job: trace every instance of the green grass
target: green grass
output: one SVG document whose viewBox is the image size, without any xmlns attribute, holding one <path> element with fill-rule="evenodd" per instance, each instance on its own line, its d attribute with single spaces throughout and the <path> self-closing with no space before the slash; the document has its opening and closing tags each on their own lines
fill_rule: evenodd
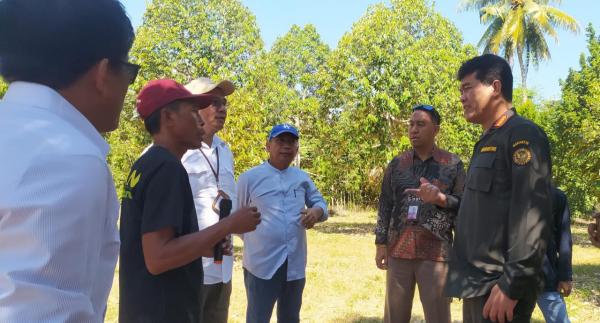
<svg viewBox="0 0 600 323">
<path fill-rule="evenodd" d="M 303 322 L 357 322 L 369 323 L 382 321 L 385 287 L 385 273 L 375 267 L 373 230 L 375 221 L 375 213 L 371 211 L 340 211 L 324 223 L 318 224 L 308 235 L 308 252 L 307 281 L 304 293 L 301 317 Z M 574 279 L 574 290 L 570 297 L 566 298 L 568 310 L 572 322 L 600 322 L 600 250 L 591 246 L 587 240 L 586 228 L 584 222 L 575 222 L 572 227 L 575 242 L 573 259 Z M 233 289 L 231 301 L 229 322 L 244 322 L 246 303 L 241 262 L 241 247 L 235 247 L 236 261 L 234 265 Z M 116 322 L 118 313 L 118 269 L 115 274 L 115 280 L 109 300 L 106 322 Z M 422 309 L 417 291 L 413 303 L 413 322 L 424 322 Z M 462 318 L 460 300 L 452 303 L 452 314 L 453 322 L 460 322 Z M 533 322 L 544 322 L 541 312 L 536 308 Z M 236 240 L 236 245 L 242 245 L 240 241 Z"/>
</svg>

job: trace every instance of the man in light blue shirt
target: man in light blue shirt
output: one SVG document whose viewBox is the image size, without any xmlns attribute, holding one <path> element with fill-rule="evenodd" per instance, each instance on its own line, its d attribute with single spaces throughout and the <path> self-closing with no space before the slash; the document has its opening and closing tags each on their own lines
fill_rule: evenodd
<svg viewBox="0 0 600 323">
<path fill-rule="evenodd" d="M 240 175 L 238 182 L 238 207 L 255 206 L 261 213 L 262 222 L 254 231 L 243 235 L 244 245 L 243 265 L 244 269 L 244 278 L 248 303 L 246 318 L 247 323 L 269 323 L 275 302 L 277 302 L 277 316 L 280 323 L 289 323 L 298 322 L 305 282 L 305 272 L 307 256 L 306 230 L 327 219 L 327 207 L 324 199 L 306 172 L 290 165 L 298 153 L 299 137 L 298 131 L 290 124 L 281 124 L 273 127 L 268 137 L 266 148 L 269 153 L 269 160 Z"/>
</svg>

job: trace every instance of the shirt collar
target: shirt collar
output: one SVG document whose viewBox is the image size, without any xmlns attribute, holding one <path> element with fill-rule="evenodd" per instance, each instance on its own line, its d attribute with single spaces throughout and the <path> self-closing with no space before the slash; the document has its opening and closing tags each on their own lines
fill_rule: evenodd
<svg viewBox="0 0 600 323">
<path fill-rule="evenodd" d="M 202 144 L 202 148 L 205 149 L 213 149 L 220 146 L 224 145 L 225 143 L 223 140 L 216 135 L 213 135 L 213 138 L 212 145 L 209 147 L 203 140 Z"/>
<path fill-rule="evenodd" d="M 2 101 L 9 103 L 12 102 L 48 111 L 70 124 L 91 141 L 100 151 L 105 158 L 111 148 L 102 136 L 90 122 L 87 118 L 82 115 L 81 112 L 56 91 L 49 87 L 41 84 L 19 81 L 11 83 Z"/>
<path fill-rule="evenodd" d="M 494 122 L 491 128 L 485 131 L 483 134 L 484 135 L 502 127 L 506 124 L 511 117 L 517 114 L 515 109 L 511 108 L 504 113 L 497 119 Z"/>
<path fill-rule="evenodd" d="M 441 162 L 442 157 L 440 149 L 435 145 L 434 145 L 432 153 L 432 157 L 431 155 L 428 159 L 421 161 L 418 157 L 414 149 L 411 150 L 412 159 L 413 161 L 416 159 L 422 162 L 425 162 L 430 159 L 433 158 L 433 160 L 439 163 L 440 162 Z"/>
<path fill-rule="evenodd" d="M 291 165 L 287 168 L 283 170 L 280 170 L 276 168 L 272 165 L 270 163 L 268 160 L 265 160 L 263 164 L 266 168 L 276 172 L 279 173 L 283 173 L 287 171 L 291 166 Z"/>
</svg>

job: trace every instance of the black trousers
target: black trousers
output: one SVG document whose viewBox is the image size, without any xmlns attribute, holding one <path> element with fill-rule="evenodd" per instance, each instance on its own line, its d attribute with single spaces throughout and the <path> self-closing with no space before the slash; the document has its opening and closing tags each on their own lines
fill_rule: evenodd
<svg viewBox="0 0 600 323">
<path fill-rule="evenodd" d="M 488 298 L 489 298 L 490 294 L 473 298 L 463 299 L 463 323 L 490 323 L 493 321 L 483 318 L 483 309 Z M 536 304 L 536 298 L 530 299 L 520 299 L 514 309 L 513 318 L 512 323 L 529 323 Z"/>
</svg>

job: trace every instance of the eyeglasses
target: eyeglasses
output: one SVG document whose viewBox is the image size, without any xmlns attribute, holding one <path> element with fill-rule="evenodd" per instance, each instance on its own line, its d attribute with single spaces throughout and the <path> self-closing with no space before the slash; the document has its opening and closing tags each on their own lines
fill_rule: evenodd
<svg viewBox="0 0 600 323">
<path fill-rule="evenodd" d="M 140 65 L 135 64 L 125 61 L 119 61 L 120 64 L 125 68 L 127 73 L 129 76 L 129 84 L 133 84 L 135 81 L 141 67 Z"/>
</svg>

